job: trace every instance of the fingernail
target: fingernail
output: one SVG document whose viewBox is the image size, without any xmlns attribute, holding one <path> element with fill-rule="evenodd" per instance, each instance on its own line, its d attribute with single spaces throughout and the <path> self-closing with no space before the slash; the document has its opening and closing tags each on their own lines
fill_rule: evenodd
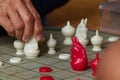
<svg viewBox="0 0 120 80">
<path fill-rule="evenodd" d="M 42 35 L 40 34 L 36 36 L 36 40 L 39 41 L 42 39 Z"/>
<path fill-rule="evenodd" d="M 29 40 L 29 38 L 23 38 L 24 43 L 25 42 L 28 42 Z"/>
</svg>

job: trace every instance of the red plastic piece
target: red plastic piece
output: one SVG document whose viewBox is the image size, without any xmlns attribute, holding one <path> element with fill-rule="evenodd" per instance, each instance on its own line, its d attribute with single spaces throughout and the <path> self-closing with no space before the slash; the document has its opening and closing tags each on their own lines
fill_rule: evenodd
<svg viewBox="0 0 120 80">
<path fill-rule="evenodd" d="M 51 76 L 43 76 L 39 78 L 41 79 L 39 80 L 53 80 L 55 79 Z"/>
<path fill-rule="evenodd" d="M 42 66 L 44 67 L 40 67 L 39 70 L 39 72 L 43 73 L 47 73 L 53 71 L 50 67 Z"/>
<path fill-rule="evenodd" d="M 80 43 L 77 38 L 78 37 L 73 37 L 72 40 L 72 44 L 71 53 L 72 51 L 71 58 L 71 62 L 70 63 L 73 70 L 78 71 L 82 71 L 86 69 L 88 65 L 88 63 L 87 54 L 85 49 Z"/>
<path fill-rule="evenodd" d="M 91 59 L 90 66 L 93 71 L 92 75 L 95 76 L 96 76 L 96 70 L 99 60 L 99 53 L 96 53 L 96 58 L 92 60 Z"/>
</svg>

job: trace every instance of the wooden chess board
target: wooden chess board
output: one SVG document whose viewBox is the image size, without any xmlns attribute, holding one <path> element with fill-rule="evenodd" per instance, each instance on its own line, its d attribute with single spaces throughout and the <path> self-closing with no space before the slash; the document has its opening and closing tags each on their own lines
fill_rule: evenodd
<svg viewBox="0 0 120 80">
<path fill-rule="evenodd" d="M 72 70 L 70 64 L 70 60 L 65 61 L 58 59 L 58 55 L 64 53 L 72 54 L 71 53 L 70 48 L 72 47 L 70 46 L 64 46 L 63 44 L 64 36 L 62 36 L 61 29 L 59 28 L 54 28 L 46 27 L 44 31 L 44 35 L 46 39 L 46 41 L 42 42 L 39 43 L 40 48 L 41 52 L 41 54 L 38 58 L 34 59 L 28 59 L 24 56 L 19 56 L 20 57 L 23 59 L 22 62 L 21 62 L 17 64 L 11 64 L 9 61 L 10 58 L 18 56 L 14 53 L 17 52 L 13 46 L 13 41 L 16 39 L 6 36 L 0 36 L 0 61 L 3 61 L 4 63 L 4 64 L 0 69 L 0 80 L 39 80 L 40 76 L 47 75 L 51 75 L 56 80 L 78 80 L 80 78 L 82 80 L 94 80 L 94 77 L 92 77 L 92 70 L 91 70 L 88 65 L 88 69 L 84 71 L 77 72 Z M 48 40 L 49 38 L 49 34 L 52 33 L 54 38 L 55 39 L 57 40 L 57 44 L 56 49 L 57 53 L 54 55 L 48 55 L 47 53 L 48 49 L 46 45 L 47 38 Z M 92 45 L 89 43 L 87 47 L 86 46 L 87 55 L 89 62 L 93 59 L 95 58 L 95 52 L 92 51 Z M 54 70 L 51 73 L 47 74 L 42 74 L 38 71 L 41 66 L 48 66 L 52 68 Z M 102 46 L 102 48 L 104 48 L 109 44 L 107 40 L 107 38 L 111 36 L 111 34 L 101 33 L 100 31 L 100 34 L 103 38 L 104 36 L 104 42 Z M 88 36 L 89 40 L 94 34 L 95 36 L 95 31 L 88 30 Z"/>
</svg>

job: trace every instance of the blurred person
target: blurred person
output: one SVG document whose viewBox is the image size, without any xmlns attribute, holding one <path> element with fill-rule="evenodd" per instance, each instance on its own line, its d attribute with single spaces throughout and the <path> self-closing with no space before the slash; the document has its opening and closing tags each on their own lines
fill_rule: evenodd
<svg viewBox="0 0 120 80">
<path fill-rule="evenodd" d="M 106 48 L 103 52 L 103 54 L 101 58 L 100 57 L 100 61 L 97 68 L 97 73 L 96 80 L 120 80 L 120 40 L 118 41 L 113 43 Z"/>
</svg>

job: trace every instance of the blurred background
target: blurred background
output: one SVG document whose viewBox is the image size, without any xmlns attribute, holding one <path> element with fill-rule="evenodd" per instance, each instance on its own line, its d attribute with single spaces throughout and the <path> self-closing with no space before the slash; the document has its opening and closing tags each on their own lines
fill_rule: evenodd
<svg viewBox="0 0 120 80">
<path fill-rule="evenodd" d="M 70 0 L 68 3 L 61 7 L 55 10 L 47 16 L 48 21 L 48 25 L 50 26 L 57 27 L 64 27 L 62 26 L 66 25 L 67 20 L 70 20 L 72 25 L 75 27 L 76 27 L 83 17 L 84 18 L 88 18 L 88 22 L 87 27 L 90 29 L 97 29 L 101 26 L 99 25 L 100 23 L 99 8 L 99 4 L 105 2 L 105 0 Z"/>
</svg>

